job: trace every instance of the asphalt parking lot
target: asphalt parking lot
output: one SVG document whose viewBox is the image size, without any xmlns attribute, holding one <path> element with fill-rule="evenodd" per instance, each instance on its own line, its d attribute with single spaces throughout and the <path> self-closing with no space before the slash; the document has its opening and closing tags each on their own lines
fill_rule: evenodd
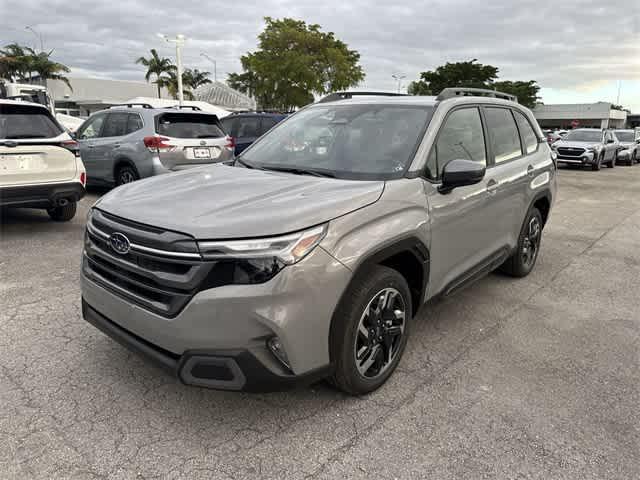
<svg viewBox="0 0 640 480">
<path fill-rule="evenodd" d="M 51 223 L 44 212 L 21 210 L 4 212 L 0 229 L 0 478 L 152 478 L 173 479 L 248 478 L 409 478 L 458 479 L 463 478 L 640 479 L 640 185 L 640 166 L 593 171 L 560 170 L 560 195 L 545 233 L 537 269 L 527 278 L 519 281 L 494 274 L 448 299 L 429 304 L 418 313 L 406 355 L 392 379 L 380 391 L 363 398 L 349 398 L 323 384 L 288 393 L 261 395 L 237 394 L 187 387 L 124 349 L 83 321 L 80 313 L 79 268 L 85 211 L 98 194 L 86 197 L 72 224 Z"/>
</svg>

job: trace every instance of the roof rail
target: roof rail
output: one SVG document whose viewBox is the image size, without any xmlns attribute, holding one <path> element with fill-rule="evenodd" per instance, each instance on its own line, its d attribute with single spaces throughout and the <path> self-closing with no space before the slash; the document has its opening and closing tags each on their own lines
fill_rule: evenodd
<svg viewBox="0 0 640 480">
<path fill-rule="evenodd" d="M 147 109 L 151 109 L 154 108 L 151 104 L 147 103 L 139 103 L 135 102 L 133 103 L 119 104 L 113 105 L 109 108 L 125 107 L 130 108 L 137 106 Z"/>
<path fill-rule="evenodd" d="M 165 108 L 180 109 L 189 109 L 195 111 L 201 111 L 203 110 L 199 107 L 194 105 L 174 105 Z"/>
<path fill-rule="evenodd" d="M 444 88 L 436 98 L 439 101 L 460 96 L 480 96 L 497 98 L 517 102 L 517 97 L 513 95 L 493 90 L 476 88 L 458 87 Z"/>
<path fill-rule="evenodd" d="M 340 92 L 335 92 L 328 95 L 319 100 L 318 103 L 322 103 L 353 98 L 355 96 L 386 96 L 390 97 L 403 96 L 408 96 L 407 94 L 399 93 L 388 92 L 366 91 L 344 91 Z"/>
</svg>

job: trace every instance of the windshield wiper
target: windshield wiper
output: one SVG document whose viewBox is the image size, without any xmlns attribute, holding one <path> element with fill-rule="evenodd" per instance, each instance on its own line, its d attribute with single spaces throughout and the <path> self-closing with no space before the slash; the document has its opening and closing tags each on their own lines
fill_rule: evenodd
<svg viewBox="0 0 640 480">
<path fill-rule="evenodd" d="M 321 170 L 307 169 L 296 167 L 265 167 L 265 169 L 270 170 L 281 172 L 291 173 L 301 175 L 310 175 L 318 177 L 332 178 L 336 177 L 334 173 L 327 171 Z"/>
</svg>

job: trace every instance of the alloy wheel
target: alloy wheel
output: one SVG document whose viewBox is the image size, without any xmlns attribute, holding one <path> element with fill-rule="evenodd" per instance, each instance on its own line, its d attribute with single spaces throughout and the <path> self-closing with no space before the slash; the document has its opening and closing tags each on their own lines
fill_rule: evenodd
<svg viewBox="0 0 640 480">
<path fill-rule="evenodd" d="M 541 227 L 539 219 L 536 217 L 532 217 L 529 222 L 522 246 L 522 252 L 521 250 L 523 264 L 527 268 L 531 267 L 535 261 L 538 253 L 541 236 Z"/>
<path fill-rule="evenodd" d="M 371 379 L 379 377 L 392 365 L 400 348 L 405 328 L 406 314 L 406 307 L 405 300 L 398 290 L 394 288 L 385 288 L 379 292 L 369 301 L 362 314 L 358 326 L 358 331 L 355 339 L 354 350 L 354 358 L 358 372 L 364 377 Z"/>
<path fill-rule="evenodd" d="M 119 179 L 121 184 L 131 183 L 131 182 L 135 181 L 135 178 L 133 174 L 130 170 L 122 170 L 119 175 Z"/>
</svg>

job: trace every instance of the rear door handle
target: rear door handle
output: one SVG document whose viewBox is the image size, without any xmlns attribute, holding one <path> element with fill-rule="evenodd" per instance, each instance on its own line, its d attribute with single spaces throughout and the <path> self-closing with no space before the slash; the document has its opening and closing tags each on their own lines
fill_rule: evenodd
<svg viewBox="0 0 640 480">
<path fill-rule="evenodd" d="M 527 168 L 527 174 L 529 177 L 533 177 L 534 173 L 534 167 L 531 165 L 530 164 Z"/>
<path fill-rule="evenodd" d="M 90 149 L 92 149 L 96 146 L 93 144 L 89 144 L 86 146 Z"/>
<path fill-rule="evenodd" d="M 499 185 L 498 182 L 492 179 L 487 183 L 486 190 L 489 194 L 495 194 L 495 193 L 497 190 Z"/>
<path fill-rule="evenodd" d="M 112 146 L 114 146 L 114 148 L 118 148 L 122 145 L 120 143 L 116 143 Z"/>
</svg>

